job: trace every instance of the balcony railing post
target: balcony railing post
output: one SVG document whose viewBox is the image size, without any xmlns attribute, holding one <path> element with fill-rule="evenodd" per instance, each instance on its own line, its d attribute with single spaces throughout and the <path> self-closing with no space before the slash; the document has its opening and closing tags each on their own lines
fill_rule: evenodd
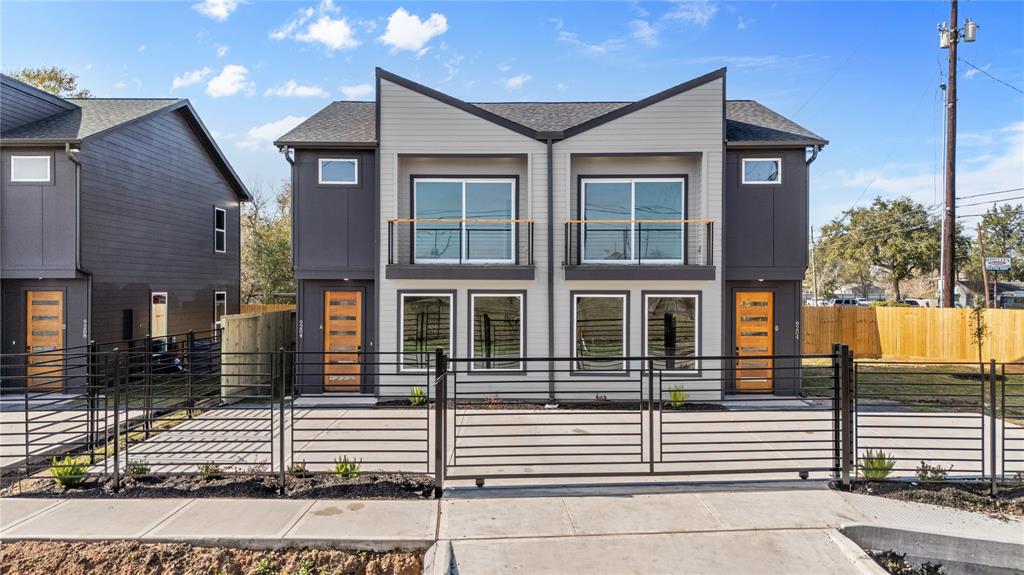
<svg viewBox="0 0 1024 575">
<path fill-rule="evenodd" d="M 642 265 L 642 255 L 643 251 L 642 244 L 642 222 L 637 222 L 637 229 L 636 242 L 637 244 L 635 248 L 636 251 L 637 263 L 638 266 Z"/>
</svg>

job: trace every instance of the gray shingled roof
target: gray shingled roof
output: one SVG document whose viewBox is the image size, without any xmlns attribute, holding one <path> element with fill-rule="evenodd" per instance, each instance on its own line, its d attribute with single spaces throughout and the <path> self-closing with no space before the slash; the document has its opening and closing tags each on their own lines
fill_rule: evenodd
<svg viewBox="0 0 1024 575">
<path fill-rule="evenodd" d="M 79 107 L 16 128 L 1 135 L 4 140 L 80 140 L 92 135 L 133 120 L 182 101 L 178 99 L 91 99 L 66 99 Z"/>
<path fill-rule="evenodd" d="M 332 103 L 280 138 L 277 143 L 281 145 L 295 145 L 319 143 L 332 144 L 359 144 L 374 145 L 376 141 L 375 126 L 375 103 L 339 101 Z M 623 107 L 632 102 L 531 102 L 527 103 L 472 103 L 477 107 L 537 131 L 562 131 Z M 726 110 L 726 137 L 729 142 L 774 142 L 827 143 L 824 139 L 755 101 L 749 100 L 727 101 Z"/>
</svg>

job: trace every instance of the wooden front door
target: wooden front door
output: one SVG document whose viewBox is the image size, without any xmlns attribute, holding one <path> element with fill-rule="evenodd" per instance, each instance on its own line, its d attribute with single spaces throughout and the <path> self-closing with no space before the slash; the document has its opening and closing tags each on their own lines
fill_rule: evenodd
<svg viewBox="0 0 1024 575">
<path fill-rule="evenodd" d="M 324 392 L 359 392 L 361 381 L 360 355 L 362 340 L 362 292 L 358 290 L 324 291 Z"/>
<path fill-rule="evenodd" d="M 774 351 L 774 304 L 773 291 L 744 291 L 735 293 L 735 331 L 736 353 L 738 357 L 736 361 L 736 389 L 740 392 L 773 392 L 773 361 L 762 357 L 746 359 L 746 356 L 763 356 L 772 355 Z"/>
<path fill-rule="evenodd" d="M 64 335 L 64 313 L 63 305 L 64 295 L 62 291 L 39 291 L 33 290 L 26 293 L 26 347 L 29 354 L 27 365 L 28 387 L 44 389 L 59 389 L 62 384 L 62 374 L 63 360 L 58 351 L 63 347 Z"/>
<path fill-rule="evenodd" d="M 151 300 L 150 335 L 153 339 L 167 337 L 168 309 L 168 296 L 167 292 L 151 292 Z"/>
</svg>

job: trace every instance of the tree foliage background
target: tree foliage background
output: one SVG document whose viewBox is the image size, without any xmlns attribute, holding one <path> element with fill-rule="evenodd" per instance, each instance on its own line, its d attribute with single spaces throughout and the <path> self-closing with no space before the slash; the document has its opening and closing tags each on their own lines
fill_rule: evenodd
<svg viewBox="0 0 1024 575">
<path fill-rule="evenodd" d="M 14 78 L 55 95 L 66 98 L 86 98 L 91 97 L 91 92 L 78 86 L 79 79 L 77 75 L 55 66 L 36 68 L 25 68 L 8 74 Z"/>
<path fill-rule="evenodd" d="M 986 257 L 1011 257 L 1011 271 L 998 273 L 1000 280 L 1013 281 L 1024 281 L 1024 204 L 1002 204 L 989 209 L 981 219 L 980 230 L 984 243 Z M 964 271 L 968 278 L 974 281 L 981 281 L 983 276 L 981 270 L 982 263 L 980 245 L 976 240 L 972 246 L 970 260 Z"/>
<path fill-rule="evenodd" d="M 289 303 L 295 301 L 296 286 L 292 267 L 291 250 L 291 185 L 286 180 L 275 194 L 267 192 L 261 183 L 250 186 L 254 201 L 243 205 L 241 218 L 242 238 L 241 287 L 242 301 L 246 303 Z"/>
</svg>

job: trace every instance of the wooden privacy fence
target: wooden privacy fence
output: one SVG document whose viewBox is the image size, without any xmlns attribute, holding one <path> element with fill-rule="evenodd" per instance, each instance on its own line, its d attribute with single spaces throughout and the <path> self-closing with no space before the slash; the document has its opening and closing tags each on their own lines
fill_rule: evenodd
<svg viewBox="0 0 1024 575">
<path fill-rule="evenodd" d="M 270 373 L 279 373 L 279 355 L 274 353 L 282 348 L 289 350 L 294 349 L 295 339 L 295 309 L 260 313 L 248 313 L 222 316 L 221 369 L 222 377 L 221 393 L 222 399 L 228 402 L 269 393 Z"/>
<path fill-rule="evenodd" d="M 977 348 L 971 337 L 970 309 L 873 307 L 804 307 L 803 311 L 802 330 L 802 347 L 805 354 L 829 353 L 833 342 L 848 344 L 858 358 L 915 359 L 938 361 L 976 361 L 978 357 Z M 1000 362 L 1024 362 L 1024 310 L 989 309 L 985 311 L 989 332 L 982 349 L 982 357 L 986 361 L 992 358 Z"/>
<path fill-rule="evenodd" d="M 243 304 L 240 305 L 240 314 L 273 312 L 278 311 L 287 311 L 296 309 L 296 305 L 292 303 L 270 304 Z"/>
</svg>

